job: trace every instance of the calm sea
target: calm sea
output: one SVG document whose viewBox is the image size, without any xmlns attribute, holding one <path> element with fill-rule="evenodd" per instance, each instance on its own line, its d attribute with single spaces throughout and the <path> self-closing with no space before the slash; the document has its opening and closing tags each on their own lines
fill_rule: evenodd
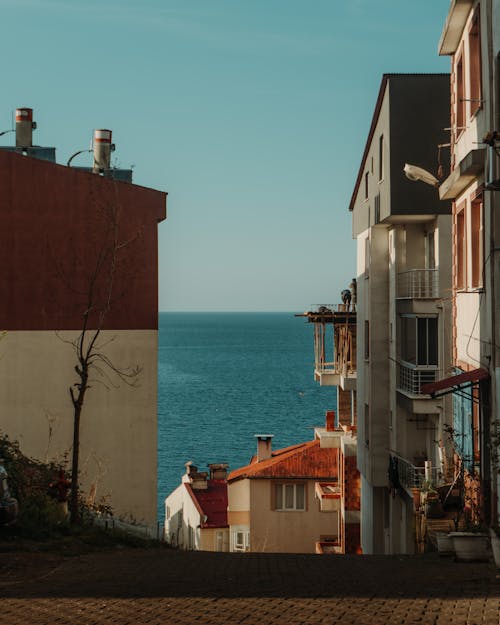
<svg viewBox="0 0 500 625">
<path fill-rule="evenodd" d="M 255 433 L 274 434 L 273 449 L 312 439 L 314 426 L 323 424 L 326 410 L 334 408 L 336 402 L 335 387 L 320 387 L 313 379 L 314 368 L 313 329 L 303 318 L 295 318 L 293 313 L 160 313 L 159 352 L 159 398 L 158 503 L 159 517 L 163 518 L 165 496 L 178 486 L 186 462 L 190 460 L 202 471 L 212 462 L 227 462 L 232 470 L 248 463 L 256 448 Z"/>
</svg>

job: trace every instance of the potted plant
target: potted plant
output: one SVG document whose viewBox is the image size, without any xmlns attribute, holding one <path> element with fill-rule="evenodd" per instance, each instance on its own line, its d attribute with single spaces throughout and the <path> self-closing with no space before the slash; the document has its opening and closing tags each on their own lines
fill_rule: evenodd
<svg viewBox="0 0 500 625">
<path fill-rule="evenodd" d="M 463 473 L 463 469 L 461 469 L 462 473 L 461 482 L 463 497 L 463 505 L 460 512 L 464 522 L 464 531 L 457 531 L 450 533 L 457 560 L 462 561 L 488 561 L 490 554 L 490 540 L 481 516 L 481 512 L 479 494 L 479 477 L 473 473 L 468 475 L 466 485 Z M 458 530 L 458 515 L 455 525 Z"/>
</svg>

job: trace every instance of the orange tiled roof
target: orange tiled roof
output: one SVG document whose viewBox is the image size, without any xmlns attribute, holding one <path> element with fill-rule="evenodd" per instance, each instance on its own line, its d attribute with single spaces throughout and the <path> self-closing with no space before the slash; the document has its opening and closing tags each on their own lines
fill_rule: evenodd
<svg viewBox="0 0 500 625">
<path fill-rule="evenodd" d="M 302 478 L 330 480 L 338 478 L 338 448 L 321 448 L 319 439 L 308 442 L 273 451 L 271 458 L 258 462 L 254 456 L 249 465 L 242 467 L 231 472 L 228 477 L 228 482 L 246 478 Z"/>
</svg>

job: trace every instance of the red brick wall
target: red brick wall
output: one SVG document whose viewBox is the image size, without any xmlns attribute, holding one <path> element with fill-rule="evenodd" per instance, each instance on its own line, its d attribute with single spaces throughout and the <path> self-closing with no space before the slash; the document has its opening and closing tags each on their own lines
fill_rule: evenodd
<svg viewBox="0 0 500 625">
<path fill-rule="evenodd" d="M 343 457 L 344 474 L 343 474 L 345 510 L 360 511 L 360 475 L 356 465 L 356 457 L 354 456 Z"/>
<path fill-rule="evenodd" d="M 352 417 L 351 414 L 351 392 L 342 390 L 340 387 L 337 387 L 337 412 L 339 419 L 339 424 L 350 425 Z"/>
</svg>

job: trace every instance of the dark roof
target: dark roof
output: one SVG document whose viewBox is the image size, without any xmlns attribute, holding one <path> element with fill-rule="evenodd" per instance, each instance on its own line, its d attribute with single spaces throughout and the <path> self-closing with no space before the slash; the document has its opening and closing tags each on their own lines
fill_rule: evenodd
<svg viewBox="0 0 500 625">
<path fill-rule="evenodd" d="M 270 478 L 291 479 L 295 478 L 308 479 L 324 479 L 328 480 L 338 478 L 338 448 L 321 448 L 319 439 L 308 442 L 273 451 L 271 458 L 258 462 L 254 456 L 249 464 L 231 472 L 228 478 L 228 482 L 240 479 Z"/>
<path fill-rule="evenodd" d="M 382 104 L 387 83 L 392 78 L 407 78 L 449 76 L 447 73 L 384 73 L 382 78 L 372 119 L 362 158 L 355 184 L 349 205 L 349 210 L 352 211 L 363 175 L 368 154 L 378 120 Z"/>
<path fill-rule="evenodd" d="M 185 482 L 185 485 L 199 512 L 205 516 L 205 521 L 201 523 L 201 528 L 222 528 L 228 526 L 227 517 L 227 508 L 228 504 L 227 489 L 227 482 L 224 480 L 211 480 L 207 480 L 208 485 L 207 489 L 193 489 L 191 484 Z"/>
</svg>

